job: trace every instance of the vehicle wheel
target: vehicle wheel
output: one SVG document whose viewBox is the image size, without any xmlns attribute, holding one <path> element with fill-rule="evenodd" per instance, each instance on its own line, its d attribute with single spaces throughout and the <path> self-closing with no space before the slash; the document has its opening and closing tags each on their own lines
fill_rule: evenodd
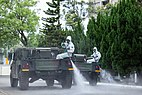
<svg viewBox="0 0 142 95">
<path fill-rule="evenodd" d="M 10 72 L 10 81 L 11 87 L 17 87 L 18 85 L 18 79 L 12 77 L 12 72 Z"/>
<path fill-rule="evenodd" d="M 94 72 L 93 71 L 90 75 L 89 83 L 92 87 L 93 86 L 97 85 L 98 74 Z"/>
<path fill-rule="evenodd" d="M 53 79 L 50 79 L 46 80 L 47 87 L 48 86 L 53 86 L 54 84 L 54 80 Z"/>
<path fill-rule="evenodd" d="M 29 87 L 29 79 L 28 72 L 24 72 L 20 71 L 19 74 L 19 85 L 21 90 L 27 90 Z"/>
<path fill-rule="evenodd" d="M 63 71 L 62 74 L 63 78 L 62 76 L 62 81 L 61 82 L 62 88 L 68 89 L 71 88 L 72 84 L 72 72 L 70 71 Z"/>
</svg>

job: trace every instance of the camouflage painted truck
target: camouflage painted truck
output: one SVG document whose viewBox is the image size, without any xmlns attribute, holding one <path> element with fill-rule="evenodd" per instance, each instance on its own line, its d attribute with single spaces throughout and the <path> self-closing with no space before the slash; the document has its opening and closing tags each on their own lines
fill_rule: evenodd
<svg viewBox="0 0 142 95">
<path fill-rule="evenodd" d="M 92 64 L 87 64 L 86 61 L 87 58 L 86 55 L 80 54 L 74 54 L 72 58 L 58 59 L 56 59 L 56 55 L 60 52 L 58 47 L 52 47 L 50 48 L 19 48 L 15 49 L 14 54 L 13 61 L 12 61 L 10 69 L 11 69 L 10 75 L 10 79 L 11 87 L 17 87 L 19 82 L 19 88 L 22 90 L 27 90 L 29 87 L 29 83 L 33 83 L 35 81 L 39 79 L 44 79 L 48 87 L 49 86 L 53 86 L 55 81 L 55 80 L 59 82 L 61 84 L 62 88 L 71 88 L 73 80 L 73 69 L 71 61 L 71 59 L 74 63 L 80 70 L 83 74 L 88 80 L 91 85 L 96 85 L 98 77 L 98 72 L 100 72 L 99 67 L 98 65 Z"/>
</svg>

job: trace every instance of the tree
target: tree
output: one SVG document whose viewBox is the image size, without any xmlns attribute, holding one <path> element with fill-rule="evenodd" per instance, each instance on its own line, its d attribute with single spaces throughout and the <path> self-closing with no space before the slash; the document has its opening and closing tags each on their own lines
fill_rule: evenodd
<svg viewBox="0 0 142 95">
<path fill-rule="evenodd" d="M 60 46 L 60 43 L 63 41 L 65 33 L 63 33 L 65 32 L 61 30 L 61 26 L 60 22 L 59 18 L 60 20 L 60 0 L 52 0 L 52 2 L 46 2 L 49 8 L 47 8 L 49 9 L 43 12 L 48 16 L 47 18 L 43 17 L 42 20 L 44 21 L 43 26 L 43 28 L 39 31 L 42 32 L 44 34 L 43 37 L 44 40 L 43 40 L 46 46 L 50 46 L 51 47 L 56 46 Z"/>
<path fill-rule="evenodd" d="M 141 40 L 140 42 L 139 37 L 141 37 L 141 33 L 142 13 L 142 8 L 139 6 L 137 1 L 135 0 L 122 0 L 117 6 L 117 7 L 113 9 L 111 15 L 112 17 L 110 18 L 112 22 L 111 23 L 111 32 L 113 32 L 109 35 L 114 35 L 114 39 L 111 39 L 111 48 L 110 52 L 113 56 L 111 57 L 112 63 L 112 67 L 122 75 L 126 75 L 132 73 L 130 72 L 138 71 L 138 72 L 142 70 L 141 61 L 140 56 L 142 55 L 141 51 L 142 45 Z M 117 44 L 117 48 L 116 46 Z"/>
<path fill-rule="evenodd" d="M 28 35 L 30 33 L 36 32 L 36 25 L 38 25 L 38 21 L 39 17 L 37 16 L 35 11 L 31 10 L 30 8 L 34 6 L 37 3 L 33 0 L 28 1 L 30 0 L 1 0 L 1 3 L 4 7 L 4 12 L 2 16 L 1 15 L 1 19 L 3 22 L 3 26 L 1 28 L 1 36 L 4 38 L 2 38 L 6 44 L 8 42 L 6 41 L 13 40 L 11 41 L 16 41 L 15 45 L 19 41 L 21 41 L 24 46 L 27 46 L 28 44 L 27 34 Z M 5 41 L 4 36 L 8 36 L 10 38 L 9 40 L 7 37 Z M 11 38 L 15 38 L 16 39 L 11 39 Z M 1 10 L 3 10 L 2 7 Z"/>
<path fill-rule="evenodd" d="M 0 12 L 0 47 L 3 47 L 10 46 L 17 43 L 19 41 L 13 36 L 15 35 L 11 35 L 11 31 L 7 29 L 8 27 L 7 23 L 5 19 L 5 17 L 8 12 L 9 7 L 9 3 L 8 0 L 0 0 L 0 7 L 1 5 Z"/>
<path fill-rule="evenodd" d="M 70 30 L 74 30 L 78 25 L 78 20 L 81 24 L 82 23 L 84 19 L 85 19 L 87 15 L 86 8 L 84 7 L 85 3 L 86 2 L 80 1 L 82 2 L 78 2 L 75 0 L 68 0 L 67 2 L 63 4 L 63 14 L 66 15 L 62 17 L 65 17 L 66 23 L 65 21 L 66 28 Z M 84 28 L 83 25 L 82 27 Z"/>
<path fill-rule="evenodd" d="M 87 38 L 84 33 L 83 30 L 83 28 L 80 22 L 78 21 L 77 27 L 73 30 L 70 30 L 66 31 L 66 34 L 71 36 L 72 38 L 72 40 L 75 46 L 75 53 L 79 53 L 86 54 L 87 51 L 88 53 L 88 47 Z"/>
<path fill-rule="evenodd" d="M 86 34 L 88 41 L 89 46 L 88 47 L 88 54 L 90 55 L 92 52 L 92 50 L 95 45 L 94 41 L 95 37 L 94 38 L 95 34 L 96 33 L 94 33 L 96 28 L 95 25 L 95 20 L 93 16 L 89 21 L 87 28 L 87 33 Z"/>
<path fill-rule="evenodd" d="M 70 35 L 72 38 L 72 40 L 75 45 L 75 53 L 84 53 L 84 54 L 88 51 L 87 48 L 88 47 L 87 44 L 88 46 L 87 42 L 87 38 L 84 32 L 84 27 L 82 22 L 84 18 L 82 17 L 86 15 L 84 12 L 85 8 L 84 10 L 84 2 L 76 2 L 76 0 L 69 0 L 69 1 L 63 4 L 63 14 L 65 14 L 66 28 L 66 35 Z"/>
<path fill-rule="evenodd" d="M 114 6 L 109 10 L 111 11 L 104 11 L 99 13 L 93 27 L 95 27 L 95 29 L 93 33 L 96 35 L 93 35 L 94 39 L 94 43 L 95 45 L 100 47 L 100 50 L 102 54 L 102 59 L 101 61 L 103 68 L 107 69 L 112 70 L 119 73 L 123 76 L 124 75 L 129 75 L 130 73 L 135 71 L 140 72 L 142 71 L 142 67 L 141 63 L 142 61 L 140 57 L 141 55 L 142 57 L 142 44 L 141 39 L 142 29 L 142 8 L 136 0 L 122 0 L 116 5 L 118 6 Z"/>
<path fill-rule="evenodd" d="M 38 47 L 39 43 L 39 40 L 40 34 L 39 34 L 31 33 L 33 34 L 29 34 L 27 37 L 28 41 L 28 45 L 26 46 L 31 47 Z"/>
</svg>

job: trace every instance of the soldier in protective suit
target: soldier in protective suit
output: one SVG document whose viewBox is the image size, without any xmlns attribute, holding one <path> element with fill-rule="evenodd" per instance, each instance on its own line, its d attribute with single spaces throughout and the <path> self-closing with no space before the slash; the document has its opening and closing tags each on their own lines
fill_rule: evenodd
<svg viewBox="0 0 142 95">
<path fill-rule="evenodd" d="M 66 41 L 60 45 L 65 49 L 65 52 L 57 55 L 56 59 L 62 59 L 68 57 L 72 57 L 72 55 L 75 49 L 74 45 L 71 40 L 71 36 L 67 36 Z"/>
<path fill-rule="evenodd" d="M 87 62 L 87 63 L 91 63 L 95 62 L 98 63 L 101 57 L 101 53 L 97 50 L 97 47 L 94 47 L 93 50 L 93 54 L 91 55 L 92 59 L 88 59 Z"/>
</svg>

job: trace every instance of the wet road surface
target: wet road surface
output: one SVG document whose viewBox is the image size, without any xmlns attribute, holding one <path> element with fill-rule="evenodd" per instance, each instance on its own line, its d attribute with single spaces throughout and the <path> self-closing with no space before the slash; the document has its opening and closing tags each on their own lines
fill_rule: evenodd
<svg viewBox="0 0 142 95">
<path fill-rule="evenodd" d="M 60 86 L 57 82 L 53 87 L 47 87 L 45 81 L 41 80 L 39 80 L 31 84 L 30 85 L 29 89 L 27 90 L 21 91 L 18 87 L 14 88 L 10 87 L 9 76 L 0 76 L 0 95 L 142 95 L 142 86 L 138 86 L 122 85 L 118 84 L 102 83 L 98 83 L 98 85 L 96 86 L 90 86 L 86 81 L 85 86 L 85 87 L 74 86 L 74 84 L 71 89 L 62 89 L 61 84 Z"/>
</svg>

